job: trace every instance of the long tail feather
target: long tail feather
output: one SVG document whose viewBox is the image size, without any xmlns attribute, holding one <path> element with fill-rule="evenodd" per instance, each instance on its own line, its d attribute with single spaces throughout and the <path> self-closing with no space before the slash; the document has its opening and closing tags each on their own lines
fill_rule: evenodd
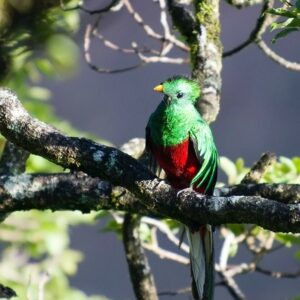
<svg viewBox="0 0 300 300">
<path fill-rule="evenodd" d="M 200 227 L 199 231 L 191 232 L 189 228 L 187 228 L 187 234 L 190 246 L 190 250 L 191 270 L 192 275 L 193 283 L 192 283 L 193 295 L 196 300 L 213 300 L 214 270 L 214 255 L 213 238 L 212 227 L 209 225 L 204 225 Z"/>
</svg>

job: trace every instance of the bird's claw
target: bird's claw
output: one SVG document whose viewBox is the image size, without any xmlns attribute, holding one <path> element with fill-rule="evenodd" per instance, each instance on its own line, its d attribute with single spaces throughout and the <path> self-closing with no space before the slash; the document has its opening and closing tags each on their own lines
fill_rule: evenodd
<svg viewBox="0 0 300 300">
<path fill-rule="evenodd" d="M 165 183 L 165 181 L 163 180 L 159 180 L 159 182 L 155 185 L 155 189 L 159 189 L 161 185 Z"/>
<path fill-rule="evenodd" d="M 194 192 L 193 188 L 189 187 L 178 191 L 177 193 L 177 197 L 181 196 L 179 195 L 186 192 L 190 192 L 188 193 L 193 192 Z"/>
</svg>

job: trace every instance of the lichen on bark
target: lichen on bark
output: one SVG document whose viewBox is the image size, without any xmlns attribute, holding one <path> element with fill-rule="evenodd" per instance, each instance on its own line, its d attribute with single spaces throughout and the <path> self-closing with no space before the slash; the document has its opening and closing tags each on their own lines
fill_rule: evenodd
<svg viewBox="0 0 300 300">
<path fill-rule="evenodd" d="M 206 28 L 207 36 L 207 41 L 212 42 L 218 47 L 221 52 L 222 50 L 222 45 L 220 40 L 220 36 L 221 28 L 219 17 L 219 0 L 200 0 L 202 1 L 197 0 L 196 2 L 195 0 L 196 20 L 198 24 L 199 25 L 203 26 Z"/>
<path fill-rule="evenodd" d="M 202 89 L 202 96 L 198 104 L 199 110 L 205 120 L 209 123 L 214 122 L 219 112 L 220 106 L 221 76 L 223 47 L 220 38 L 221 27 L 219 17 L 219 0 L 194 0 L 195 14 L 195 23 L 193 32 L 187 40 L 190 48 L 190 53 L 192 68 L 192 77 L 199 82 Z"/>
</svg>

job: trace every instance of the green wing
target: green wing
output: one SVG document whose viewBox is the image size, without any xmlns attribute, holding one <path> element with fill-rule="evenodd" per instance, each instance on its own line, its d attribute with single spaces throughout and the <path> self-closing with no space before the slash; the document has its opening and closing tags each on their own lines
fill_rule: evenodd
<svg viewBox="0 0 300 300">
<path fill-rule="evenodd" d="M 156 160 L 153 154 L 152 148 L 152 144 L 150 132 L 150 129 L 147 125 L 146 130 L 146 143 L 145 152 L 146 156 L 143 157 L 146 159 L 146 164 L 153 174 L 162 179 L 164 179 L 165 178 L 165 174 L 163 170 L 159 165 Z"/>
<path fill-rule="evenodd" d="M 196 188 L 200 188 L 201 186 L 205 186 L 205 193 L 212 193 L 215 185 L 217 174 L 218 158 L 218 154 L 213 138 L 212 133 L 208 125 L 202 120 L 198 120 L 195 126 L 193 126 L 190 132 L 190 138 L 193 144 L 196 155 L 198 159 L 202 163 L 201 167 L 199 171 L 191 181 L 191 186 L 195 186 Z"/>
</svg>

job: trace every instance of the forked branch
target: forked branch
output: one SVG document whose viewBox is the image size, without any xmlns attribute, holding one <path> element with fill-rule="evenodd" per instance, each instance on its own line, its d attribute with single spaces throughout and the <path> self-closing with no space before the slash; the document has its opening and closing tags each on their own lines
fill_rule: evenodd
<svg viewBox="0 0 300 300">
<path fill-rule="evenodd" d="M 93 177 L 98 177 L 111 183 L 109 184 L 122 186 L 135 195 L 141 205 L 147 208 L 148 213 L 172 218 L 190 226 L 200 222 L 216 225 L 230 223 L 252 223 L 274 231 L 298 232 L 300 227 L 300 204 L 285 204 L 277 201 L 256 196 L 207 197 L 190 191 L 179 193 L 168 184 L 158 179 L 143 166 L 133 158 L 114 148 L 98 144 L 90 140 L 74 137 L 68 137 L 52 127 L 30 116 L 23 107 L 14 93 L 6 89 L 0 89 L 0 131 L 10 141 L 30 152 L 43 157 L 66 168 L 82 171 Z"/>
</svg>

